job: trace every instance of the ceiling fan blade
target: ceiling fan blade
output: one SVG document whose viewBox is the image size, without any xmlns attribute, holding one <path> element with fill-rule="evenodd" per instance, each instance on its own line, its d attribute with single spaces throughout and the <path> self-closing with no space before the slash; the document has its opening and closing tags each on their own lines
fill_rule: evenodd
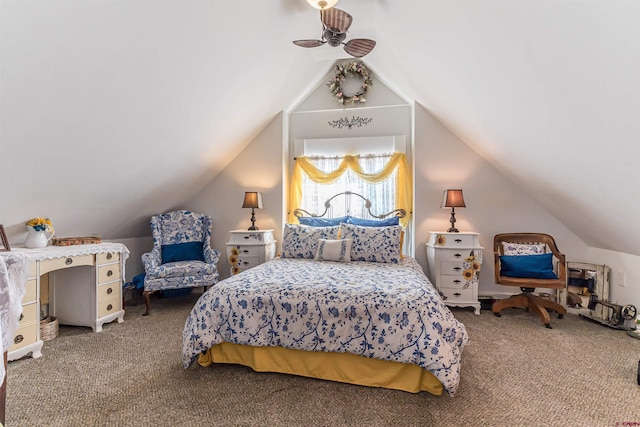
<svg viewBox="0 0 640 427">
<path fill-rule="evenodd" d="M 311 39 L 308 39 L 304 40 L 297 40 L 293 41 L 294 44 L 301 47 L 309 48 L 323 46 L 324 42 L 320 40 Z"/>
<path fill-rule="evenodd" d="M 333 8 L 329 9 L 325 9 L 321 11 L 323 24 L 334 32 L 343 33 L 347 32 L 351 25 L 353 17 L 348 13 L 339 9 Z"/>
<path fill-rule="evenodd" d="M 369 39 L 357 38 L 358 39 L 353 39 L 346 43 L 345 42 L 344 50 L 349 54 L 357 58 L 363 57 L 372 51 L 376 44 L 374 40 Z"/>
</svg>

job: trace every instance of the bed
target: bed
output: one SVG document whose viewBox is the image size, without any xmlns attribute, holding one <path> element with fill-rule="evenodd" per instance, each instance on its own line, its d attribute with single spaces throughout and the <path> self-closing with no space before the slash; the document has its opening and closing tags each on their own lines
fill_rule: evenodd
<svg viewBox="0 0 640 427">
<path fill-rule="evenodd" d="M 451 396 L 455 395 L 460 379 L 460 359 L 464 347 L 469 341 L 464 325 L 455 319 L 414 258 L 401 255 L 402 226 L 396 225 L 357 225 L 342 216 L 338 225 L 314 225 L 285 224 L 281 256 L 217 283 L 200 297 L 186 320 L 183 335 L 182 363 L 185 369 L 197 362 L 203 366 L 220 363 L 242 364 L 260 372 L 277 372 L 374 387 L 382 387 L 415 393 L 423 391 L 438 395 L 444 392 Z"/>
</svg>

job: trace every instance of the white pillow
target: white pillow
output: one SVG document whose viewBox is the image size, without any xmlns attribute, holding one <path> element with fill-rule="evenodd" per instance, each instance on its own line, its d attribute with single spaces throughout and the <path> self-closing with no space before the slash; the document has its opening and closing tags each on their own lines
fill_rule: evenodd
<svg viewBox="0 0 640 427">
<path fill-rule="evenodd" d="M 503 248 L 503 254 L 508 256 L 513 255 L 537 255 L 545 253 L 545 244 L 526 244 L 506 242 L 502 242 Z"/>
<path fill-rule="evenodd" d="M 332 240 L 324 239 L 319 239 L 318 248 L 315 256 L 315 260 L 322 261 L 327 261 L 350 262 L 352 258 L 350 257 L 353 240 L 351 239 Z"/>
<path fill-rule="evenodd" d="M 347 239 L 353 239 L 351 254 L 351 261 L 363 261 L 385 263 L 399 263 L 401 258 L 400 243 L 402 231 L 402 226 L 372 227 L 360 226 L 342 223 L 340 226 L 340 238 Z"/>
<path fill-rule="evenodd" d="M 318 243 L 320 239 L 337 239 L 339 226 L 325 227 L 317 227 L 292 224 L 285 224 L 283 235 L 282 254 L 282 258 L 293 258 L 314 259 L 317 251 Z"/>
</svg>

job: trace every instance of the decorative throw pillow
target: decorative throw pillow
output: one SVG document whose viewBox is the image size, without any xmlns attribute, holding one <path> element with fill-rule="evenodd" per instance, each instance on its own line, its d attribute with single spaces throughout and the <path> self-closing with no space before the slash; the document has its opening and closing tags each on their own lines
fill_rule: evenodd
<svg viewBox="0 0 640 427">
<path fill-rule="evenodd" d="M 352 261 L 350 257 L 353 239 L 343 239 L 337 240 L 319 239 L 318 248 L 315 256 L 315 260 L 322 261 L 328 261 L 349 262 Z"/>
<path fill-rule="evenodd" d="M 329 239 L 334 240 L 338 238 L 338 234 L 339 226 L 325 227 L 316 227 L 293 224 L 285 224 L 283 235 L 282 251 L 281 258 L 295 258 L 314 259 L 317 251 L 318 243 L 320 239 Z"/>
<path fill-rule="evenodd" d="M 548 253 L 549 254 L 531 255 L 522 255 L 500 256 L 500 275 L 508 277 L 521 278 L 546 279 L 557 279 L 558 277 L 553 270 L 552 258 L 554 254 Z"/>
<path fill-rule="evenodd" d="M 545 254 L 545 244 L 526 244 L 518 243 L 502 242 L 504 255 L 522 255 Z"/>
<path fill-rule="evenodd" d="M 350 216 L 342 216 L 344 217 L 332 218 L 305 217 L 298 218 L 301 225 L 313 226 L 317 227 L 336 226 L 343 222 L 345 223 L 349 221 Z"/>
<path fill-rule="evenodd" d="M 343 239 L 352 239 L 351 261 L 362 261 L 386 263 L 398 263 L 401 257 L 400 250 L 400 242 L 402 231 L 402 226 L 372 227 L 366 227 L 343 223 L 340 226 L 340 237 Z"/>
<path fill-rule="evenodd" d="M 376 227 L 383 227 L 390 226 L 399 225 L 399 217 L 393 217 L 380 220 L 376 219 L 365 219 L 350 217 L 347 223 L 361 226 Z"/>
<path fill-rule="evenodd" d="M 195 260 L 200 261 L 204 261 L 203 242 L 188 242 L 184 243 L 162 245 L 161 250 L 162 264 L 173 262 L 188 261 Z"/>
</svg>

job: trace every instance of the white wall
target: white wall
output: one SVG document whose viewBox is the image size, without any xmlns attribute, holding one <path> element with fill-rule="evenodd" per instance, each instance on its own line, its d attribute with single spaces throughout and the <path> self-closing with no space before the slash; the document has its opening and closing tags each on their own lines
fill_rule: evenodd
<svg viewBox="0 0 640 427">
<path fill-rule="evenodd" d="M 235 159 L 188 204 L 192 210 L 210 214 L 213 219 L 212 246 L 222 252 L 218 268 L 222 279 L 230 276 L 225 245 L 229 237 L 229 231 L 239 229 L 248 229 L 251 225 L 251 210 L 242 208 L 245 191 L 261 191 L 264 208 L 255 210 L 257 228 L 264 230 L 273 229 L 280 248 L 282 221 L 284 216 L 283 181 L 283 115 L 279 114 Z"/>
</svg>

